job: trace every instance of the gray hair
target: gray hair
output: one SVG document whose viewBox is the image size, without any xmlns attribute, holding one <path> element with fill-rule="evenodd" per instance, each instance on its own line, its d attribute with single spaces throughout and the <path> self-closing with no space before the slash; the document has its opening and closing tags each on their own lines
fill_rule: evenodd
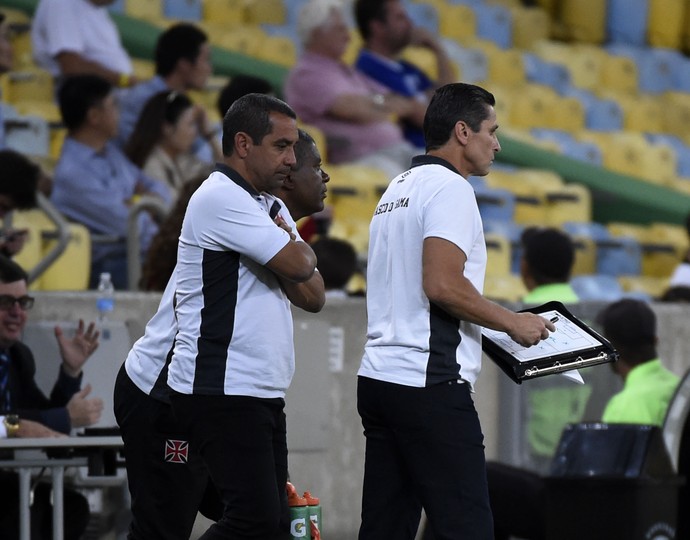
<svg viewBox="0 0 690 540">
<path fill-rule="evenodd" d="M 301 44 L 304 48 L 308 43 L 314 30 L 322 26 L 327 23 L 334 12 L 338 12 L 345 18 L 345 11 L 341 0 L 310 0 L 303 4 L 299 12 L 297 27 L 297 33 Z"/>
</svg>

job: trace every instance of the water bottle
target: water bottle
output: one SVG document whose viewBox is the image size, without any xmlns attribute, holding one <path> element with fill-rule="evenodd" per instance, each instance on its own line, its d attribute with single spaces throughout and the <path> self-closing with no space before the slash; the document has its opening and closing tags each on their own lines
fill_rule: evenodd
<svg viewBox="0 0 690 540">
<path fill-rule="evenodd" d="M 103 326 L 107 323 L 110 314 L 113 312 L 115 303 L 114 294 L 114 288 L 109 271 L 101 273 L 99 278 L 97 302 L 96 304 L 98 315 L 98 322 L 101 329 L 101 334 L 104 339 L 109 339 L 109 330 Z"/>
<path fill-rule="evenodd" d="M 303 497 L 307 500 L 309 517 L 311 524 L 311 534 L 313 540 L 318 540 L 321 538 L 320 531 L 322 528 L 322 511 L 319 498 L 312 495 L 309 491 L 304 491 Z"/>
<path fill-rule="evenodd" d="M 286 487 L 288 498 L 288 504 L 290 508 L 290 536 L 291 540 L 310 540 L 311 536 L 309 513 L 308 504 L 305 498 L 301 497 L 297 494 L 296 490 L 292 484 L 288 482 Z"/>
</svg>

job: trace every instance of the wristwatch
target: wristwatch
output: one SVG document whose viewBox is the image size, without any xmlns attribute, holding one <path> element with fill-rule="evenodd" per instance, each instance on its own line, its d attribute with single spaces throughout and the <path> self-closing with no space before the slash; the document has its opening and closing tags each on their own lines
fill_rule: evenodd
<svg viewBox="0 0 690 540">
<path fill-rule="evenodd" d="M 9 414 L 4 416 L 3 423 L 6 429 L 8 438 L 14 438 L 18 436 L 19 426 L 19 416 L 15 414 Z"/>
</svg>

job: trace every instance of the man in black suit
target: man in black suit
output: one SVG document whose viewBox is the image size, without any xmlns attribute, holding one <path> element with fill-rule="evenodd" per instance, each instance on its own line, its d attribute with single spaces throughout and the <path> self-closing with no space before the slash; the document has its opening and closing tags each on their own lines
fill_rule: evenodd
<svg viewBox="0 0 690 540">
<path fill-rule="evenodd" d="M 56 383 L 49 398 L 40 390 L 34 378 L 36 370 L 35 360 L 29 348 L 19 341 L 34 299 L 27 294 L 27 276 L 21 266 L 0 255 L 0 420 L 0 437 L 29 436 L 57 436 L 61 433 L 68 434 L 73 427 L 89 426 L 99 420 L 103 406 L 102 400 L 87 397 L 91 390 L 90 385 L 80 390 L 83 365 L 97 347 L 99 334 L 92 322 L 87 328 L 81 320 L 74 335 L 69 339 L 58 326 L 54 329 L 62 361 Z M 14 472 L 0 471 L 0 538 L 19 538 L 18 525 L 19 521 L 17 476 Z M 69 489 L 65 493 L 65 539 L 78 539 L 88 523 L 89 511 L 85 497 Z M 34 494 L 32 509 L 32 533 L 32 539 L 52 538 L 51 527 L 50 485 L 39 485 Z"/>
</svg>

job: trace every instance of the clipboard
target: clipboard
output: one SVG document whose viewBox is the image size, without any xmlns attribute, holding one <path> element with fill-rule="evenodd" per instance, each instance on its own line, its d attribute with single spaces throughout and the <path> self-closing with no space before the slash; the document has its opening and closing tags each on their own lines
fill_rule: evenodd
<svg viewBox="0 0 690 540">
<path fill-rule="evenodd" d="M 552 301 L 542 305 L 525 309 L 520 311 L 535 313 L 554 322 L 556 329 L 547 339 L 532 347 L 523 347 L 512 340 L 506 333 L 485 328 L 482 329 L 482 349 L 513 381 L 520 384 L 525 380 L 601 364 L 615 362 L 618 358 L 618 354 L 609 341 L 570 313 L 561 302 Z"/>
</svg>

